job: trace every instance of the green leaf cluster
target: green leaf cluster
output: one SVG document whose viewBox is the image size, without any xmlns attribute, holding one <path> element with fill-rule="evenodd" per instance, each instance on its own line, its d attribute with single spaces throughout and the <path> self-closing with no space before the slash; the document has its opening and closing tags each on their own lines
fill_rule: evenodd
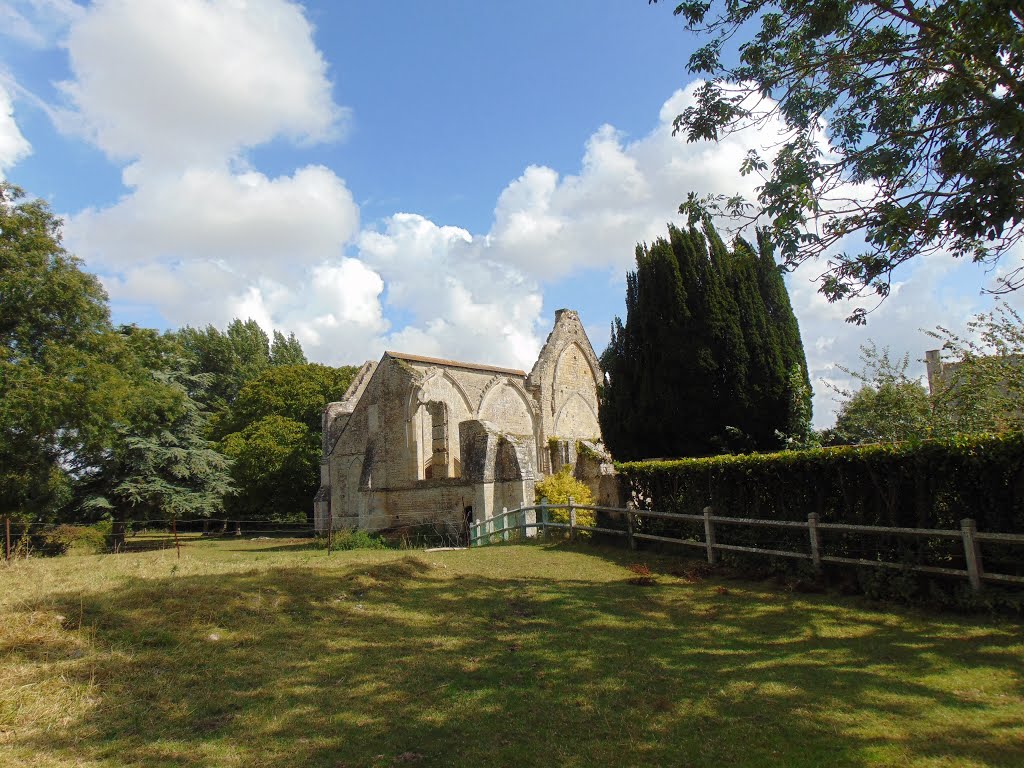
<svg viewBox="0 0 1024 768">
<path fill-rule="evenodd" d="M 1024 532 L 1024 432 L 960 437 L 947 439 L 676 460 L 623 463 L 616 466 L 634 498 L 645 508 L 698 515 L 709 505 L 720 515 L 798 521 L 815 511 L 823 523 L 959 530 L 962 518 L 974 518 L 979 530 L 991 532 Z M 822 539 L 830 554 L 854 558 L 883 559 L 963 567 L 963 547 L 959 539 L 908 538 L 826 531 Z M 715 530 L 720 542 L 808 552 L 807 531 L 721 525 Z M 988 544 L 984 552 L 992 572 L 1024 573 L 1024 557 L 1018 548 Z M 703 539 L 702 526 L 645 520 L 651 531 Z"/>
<path fill-rule="evenodd" d="M 546 498 L 550 504 L 568 505 L 570 497 L 576 505 L 593 505 L 593 496 L 588 486 L 573 476 L 571 467 L 565 466 L 557 473 L 549 475 L 535 485 L 535 502 L 539 503 L 542 499 Z M 577 524 L 585 526 L 594 526 L 596 517 L 592 510 L 579 510 L 576 514 Z M 569 510 L 562 509 L 550 510 L 550 518 L 552 522 L 569 524 Z"/>
<path fill-rule="evenodd" d="M 895 360 L 887 347 L 879 350 L 873 341 L 861 346 L 862 371 L 854 371 L 839 365 L 840 369 L 862 384 L 855 390 L 833 387 L 843 400 L 838 411 L 836 425 L 822 433 L 822 442 L 827 445 L 915 441 L 947 435 L 946 431 L 938 427 L 929 393 L 919 380 L 908 377 L 909 354 Z"/>
<path fill-rule="evenodd" d="M 210 375 L 210 384 L 202 394 L 204 407 L 213 414 L 214 425 L 224 417 L 245 384 L 253 380 L 272 367 L 307 364 L 307 360 L 299 342 L 292 333 L 286 337 L 280 331 L 273 331 L 273 342 L 254 319 L 242 320 L 235 318 L 223 332 L 212 325 L 199 329 L 187 326 L 176 333 L 189 365 L 189 373 Z"/>
<path fill-rule="evenodd" d="M 126 325 L 118 330 L 120 369 L 127 383 L 117 418 L 112 423 L 113 435 L 102 451 L 89 457 L 88 467 L 79 478 L 79 495 L 84 498 L 84 509 L 109 514 L 118 524 L 115 534 L 120 536 L 127 521 L 208 518 L 223 511 L 224 497 L 233 491 L 229 473 L 230 462 L 208 438 L 208 418 L 194 394 L 201 395 L 210 378 L 187 373 L 176 336 Z"/>
<path fill-rule="evenodd" d="M 229 413 L 219 426 L 223 433 L 237 432 L 265 417 L 273 415 L 288 418 L 319 434 L 323 409 L 328 403 L 341 399 L 358 369 L 353 366 L 332 367 L 324 365 L 303 363 L 269 368 L 242 386 L 231 407 Z"/>
<path fill-rule="evenodd" d="M 961 336 L 941 326 L 929 334 L 942 343 L 942 352 L 948 359 L 941 375 L 932 380 L 933 400 L 939 426 L 946 433 L 981 432 L 998 432 L 1024 430 L 1024 318 L 1009 305 L 1000 301 L 992 312 L 978 314 L 969 322 L 967 335 Z"/>
<path fill-rule="evenodd" d="M 328 401 L 341 398 L 356 369 L 308 365 L 297 338 L 274 332 L 272 341 L 254 321 L 234 320 L 223 333 L 212 326 L 165 333 L 133 326 L 112 327 L 103 288 L 61 245 L 59 221 L 41 200 L 25 200 L 20 189 L 0 182 L 0 514 L 31 520 L 113 519 L 115 541 L 130 520 L 211 517 L 229 508 L 234 516 L 245 518 L 288 512 L 304 518 L 316 488 L 321 410 Z"/>
<path fill-rule="evenodd" d="M 116 364 L 116 351 L 104 293 L 97 279 L 83 271 L 79 261 L 61 246 L 60 223 L 42 200 L 25 200 L 21 189 L 0 181 L 0 514 L 37 518 L 50 516 L 71 499 L 73 481 L 83 456 L 102 449 L 111 435 L 110 426 L 118 412 L 125 383 Z"/>
<path fill-rule="evenodd" d="M 757 247 L 738 239 L 730 250 L 707 221 L 701 231 L 669 226 L 669 237 L 636 248 L 637 270 L 627 275 L 625 323 L 616 318 L 610 343 L 600 359 L 607 378 L 601 393 L 599 416 L 605 441 L 613 454 L 621 459 L 661 456 L 697 455 L 780 447 L 780 435 L 809 431 L 811 393 L 799 328 L 769 242 L 761 236 Z"/>
<path fill-rule="evenodd" d="M 739 170 L 761 176 L 754 218 L 763 213 L 770 220 L 770 233 L 788 267 L 828 254 L 820 290 L 831 302 L 866 292 L 887 296 L 893 268 L 918 256 L 943 252 L 985 263 L 1000 259 L 1024 233 L 1024 18 L 1019 3 L 984 0 L 931 0 L 822 2 L 818 0 L 684 0 L 674 10 L 702 42 L 687 62 L 689 72 L 708 78 L 696 92 L 696 102 L 675 119 L 675 129 L 689 141 L 720 140 L 734 132 L 782 124 L 781 146 L 769 155 L 751 151 Z M 710 212 L 749 218 L 751 205 L 740 197 L 690 195 L 680 210 L 697 220 Z M 1014 267 L 998 279 L 1003 290 L 1024 285 L 1024 267 Z M 867 312 L 857 307 L 849 320 L 863 323 Z M 858 239 L 864 246 L 840 250 Z"/>
<path fill-rule="evenodd" d="M 926 333 L 942 342 L 943 361 L 940 370 L 930 372 L 929 389 L 907 374 L 909 354 L 895 360 L 887 348 L 879 350 L 873 342 L 861 346 L 862 371 L 838 367 L 861 383 L 856 390 L 833 387 L 843 399 L 837 415 L 836 425 L 819 436 L 825 445 L 907 441 L 981 433 L 996 434 L 1024 430 L 1024 318 L 1000 301 L 992 312 L 978 314 L 969 322 L 967 334 L 962 336 L 942 327 Z"/>
<path fill-rule="evenodd" d="M 317 364 L 295 364 L 268 368 L 243 386 L 218 426 L 221 449 L 234 460 L 232 475 L 238 492 L 226 501 L 231 517 L 293 522 L 306 520 L 311 513 L 313 497 L 319 484 L 319 469 L 321 454 L 321 415 L 327 403 L 341 399 L 358 369 L 352 366 L 336 368 Z"/>
</svg>

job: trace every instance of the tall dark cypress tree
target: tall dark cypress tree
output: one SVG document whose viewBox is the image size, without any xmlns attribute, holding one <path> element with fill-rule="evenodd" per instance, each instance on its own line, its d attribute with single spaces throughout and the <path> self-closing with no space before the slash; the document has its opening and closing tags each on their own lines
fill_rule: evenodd
<svg viewBox="0 0 1024 768">
<path fill-rule="evenodd" d="M 781 274 L 767 245 L 759 238 L 759 249 L 739 239 L 731 251 L 708 223 L 703 232 L 669 226 L 669 239 L 659 238 L 651 246 L 637 245 L 637 271 L 627 274 L 626 321 L 614 320 L 611 342 L 601 357 L 607 380 L 602 392 L 600 417 L 604 438 L 615 456 L 621 459 L 710 454 L 739 449 L 769 450 L 780 446 L 779 432 L 784 432 L 791 419 L 790 372 L 796 365 L 806 382 L 806 366 L 799 330 Z"/>
<path fill-rule="evenodd" d="M 655 455 L 672 445 L 671 425 L 679 420 L 680 402 L 663 400 L 660 387 L 666 385 L 680 389 L 687 383 L 679 377 L 679 360 L 687 352 L 678 339 L 678 328 L 691 320 L 679 264 L 669 243 L 662 238 L 650 246 L 638 245 L 636 251 L 637 270 L 627 275 L 627 318 L 625 326 L 617 317 L 612 330 L 612 340 L 604 355 L 604 368 L 610 381 L 605 388 L 606 407 L 602 415 L 602 428 L 609 443 L 622 446 L 621 456 L 634 455 L 640 448 L 639 440 Z M 663 420 L 650 422 L 649 414 L 661 410 Z"/>
<path fill-rule="evenodd" d="M 769 327 L 775 338 L 772 348 L 778 350 L 779 362 L 772 368 L 774 379 L 770 410 L 774 413 L 786 409 L 789 423 L 795 418 L 794 408 L 810 418 L 812 393 L 806 359 L 798 322 L 795 316 L 780 268 L 775 262 L 773 248 L 764 231 L 758 233 L 758 248 L 750 250 L 756 259 L 759 290 L 763 301 Z M 799 371 L 801 398 L 793 400 L 791 375 L 795 368 Z M 785 432 L 786 428 L 777 426 L 773 421 L 771 425 L 773 436 L 776 429 Z M 772 436 L 765 433 L 763 439 L 768 441 Z"/>
</svg>

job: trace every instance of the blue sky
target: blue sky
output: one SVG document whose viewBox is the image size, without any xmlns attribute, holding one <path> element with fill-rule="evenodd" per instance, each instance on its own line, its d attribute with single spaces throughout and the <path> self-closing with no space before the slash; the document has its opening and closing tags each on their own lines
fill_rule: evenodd
<svg viewBox="0 0 1024 768">
<path fill-rule="evenodd" d="M 598 352 L 605 346 L 610 319 L 623 311 L 624 274 L 632 262 L 633 243 L 658 237 L 688 191 L 752 192 L 753 182 L 735 172 L 744 151 L 770 143 L 772 136 L 746 134 L 719 145 L 689 145 L 670 135 L 671 118 L 687 105 L 693 86 L 684 64 L 695 42 L 671 14 L 671 5 L 630 2 L 403 3 L 293 2 L 282 0 L 114 0 L 77 4 L 68 0 L 0 0 L 0 174 L 48 201 L 66 219 L 65 241 L 105 283 L 117 321 L 162 327 L 225 323 L 237 315 L 298 335 L 312 359 L 342 364 L 378 357 L 385 348 L 529 367 L 560 306 L 578 308 Z M 992 302 L 978 291 L 992 280 L 979 269 L 937 257 L 902 270 L 893 296 L 861 330 L 842 323 L 851 308 L 824 303 L 812 279 L 823 268 L 811 264 L 788 278 L 816 386 L 816 423 L 829 424 L 834 404 L 822 380 L 843 381 L 836 363 L 856 368 L 858 345 L 872 338 L 917 361 L 930 342 L 918 329 L 942 323 L 956 327 Z"/>
</svg>

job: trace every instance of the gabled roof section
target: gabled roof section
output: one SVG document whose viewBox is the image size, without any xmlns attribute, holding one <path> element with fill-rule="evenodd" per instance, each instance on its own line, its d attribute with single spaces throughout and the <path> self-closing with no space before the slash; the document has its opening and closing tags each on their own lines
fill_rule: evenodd
<svg viewBox="0 0 1024 768">
<path fill-rule="evenodd" d="M 345 413 L 350 413 L 354 410 L 355 406 L 365 390 L 377 367 L 377 363 L 373 361 L 366 361 L 357 372 L 340 402 L 340 412 Z"/>
<path fill-rule="evenodd" d="M 443 367 L 448 367 L 490 373 L 498 373 L 525 378 L 527 374 L 521 370 L 443 359 L 391 351 L 386 351 L 385 356 L 408 362 Z"/>
<path fill-rule="evenodd" d="M 553 376 L 557 357 L 568 345 L 574 343 L 578 344 L 592 370 L 596 381 L 599 385 L 603 379 L 599 362 L 577 312 L 570 309 L 558 309 L 555 314 L 555 323 L 529 375 L 528 386 L 533 387 L 540 386 L 546 371 L 549 376 Z"/>
</svg>

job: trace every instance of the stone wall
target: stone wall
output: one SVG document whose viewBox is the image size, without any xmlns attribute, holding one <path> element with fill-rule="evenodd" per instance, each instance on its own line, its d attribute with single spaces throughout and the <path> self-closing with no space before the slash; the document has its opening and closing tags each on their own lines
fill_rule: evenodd
<svg viewBox="0 0 1024 768">
<path fill-rule="evenodd" d="M 598 419 L 598 387 L 603 377 L 596 357 L 576 312 L 567 309 L 557 311 L 555 324 L 527 380 L 527 387 L 535 397 L 541 417 L 541 435 L 545 445 L 541 453 L 541 470 L 546 473 L 555 471 L 546 445 L 552 438 L 593 440 L 601 437 Z"/>
<path fill-rule="evenodd" d="M 329 517 L 337 528 L 383 529 L 413 525 L 431 520 L 451 520 L 461 525 L 468 508 L 472 507 L 475 520 L 486 519 L 503 508 L 532 504 L 535 479 L 552 468 L 548 439 L 556 437 L 574 448 L 578 439 L 598 438 L 597 389 L 602 373 L 576 312 L 559 309 L 553 329 L 531 373 L 389 352 L 377 363 L 367 362 L 360 370 L 342 401 L 330 404 L 324 412 L 321 487 L 313 504 L 317 528 L 323 530 Z"/>
</svg>

